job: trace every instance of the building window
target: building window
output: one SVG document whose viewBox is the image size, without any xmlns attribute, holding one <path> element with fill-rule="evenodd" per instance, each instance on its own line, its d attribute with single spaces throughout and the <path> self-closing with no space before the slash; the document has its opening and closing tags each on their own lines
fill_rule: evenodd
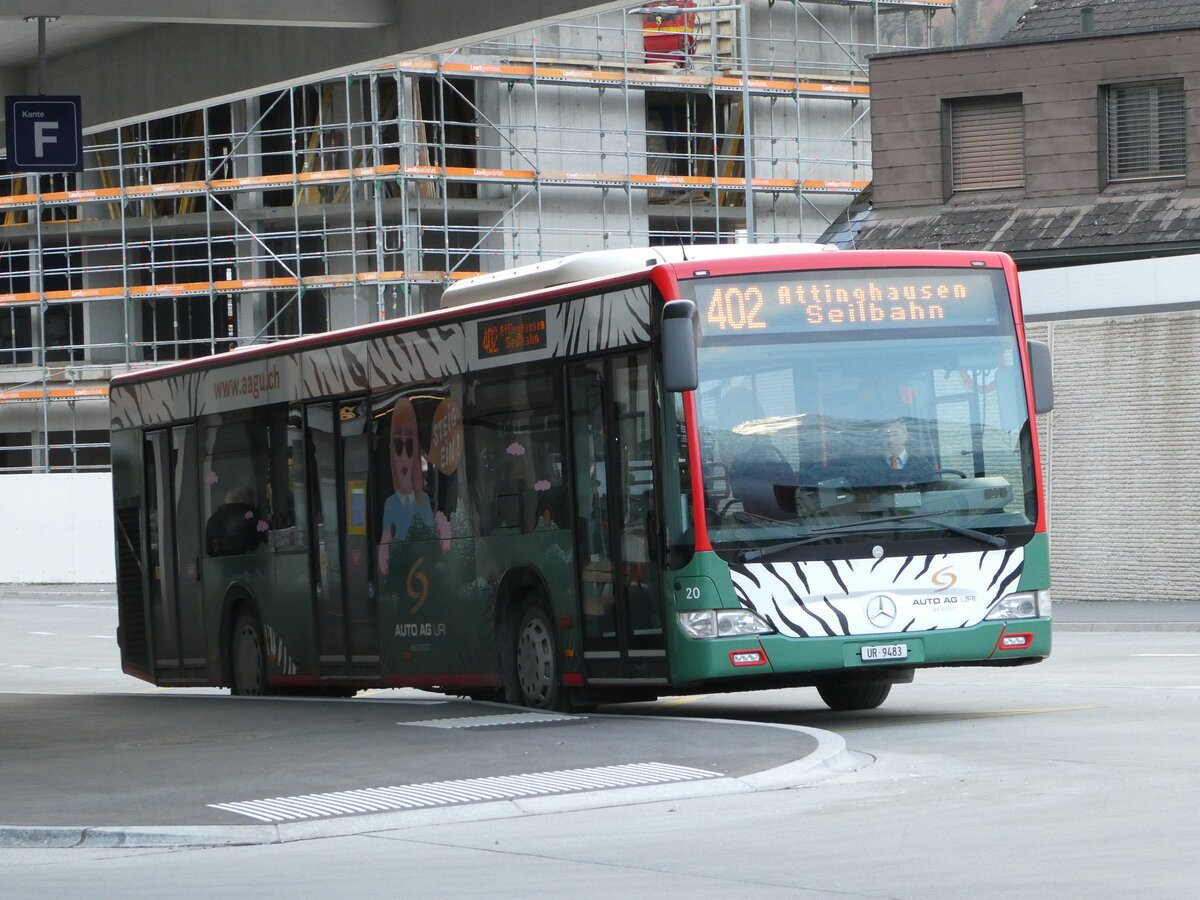
<svg viewBox="0 0 1200 900">
<path fill-rule="evenodd" d="M 945 141 L 949 154 L 950 164 L 947 168 L 948 193 L 967 191 L 1022 187 L 1025 183 L 1024 149 L 1024 119 L 1021 95 L 1003 95 L 952 100 L 944 105 Z"/>
<path fill-rule="evenodd" d="M 1103 109 L 1105 117 L 1107 181 L 1116 181 L 1151 178 L 1178 177 L 1185 175 L 1186 154 L 1184 97 L 1182 79 L 1108 86 L 1104 91 Z"/>
</svg>

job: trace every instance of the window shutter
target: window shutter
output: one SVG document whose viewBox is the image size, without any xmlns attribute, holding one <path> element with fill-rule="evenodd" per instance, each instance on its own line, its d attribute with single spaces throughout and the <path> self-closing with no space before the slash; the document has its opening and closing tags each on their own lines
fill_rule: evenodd
<svg viewBox="0 0 1200 900">
<path fill-rule="evenodd" d="M 950 112 L 952 175 L 952 187 L 956 191 L 1021 187 L 1025 184 L 1023 127 L 1023 107 L 1020 95 L 953 100 Z"/>
<path fill-rule="evenodd" d="M 1184 94 L 1181 80 L 1110 86 L 1106 92 L 1108 180 L 1113 181 L 1131 179 L 1181 176 L 1185 174 L 1186 159 Z"/>
</svg>

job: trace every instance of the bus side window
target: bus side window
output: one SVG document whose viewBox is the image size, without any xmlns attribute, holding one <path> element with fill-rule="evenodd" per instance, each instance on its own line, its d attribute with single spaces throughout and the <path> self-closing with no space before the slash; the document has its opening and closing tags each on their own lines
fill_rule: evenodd
<svg viewBox="0 0 1200 900">
<path fill-rule="evenodd" d="M 271 475 L 272 517 L 270 521 L 270 545 L 277 550 L 300 550 L 307 546 L 307 520 L 304 484 L 305 475 L 304 436 L 300 407 L 290 408 L 280 405 L 271 409 Z"/>
<path fill-rule="evenodd" d="M 267 467 L 266 450 L 267 440 L 266 429 L 245 411 L 215 415 L 205 421 L 203 432 L 204 459 L 202 473 L 206 554 L 211 557 L 235 555 L 252 551 L 265 539 L 267 510 L 262 509 L 263 498 L 260 486 L 265 487 Z"/>
<path fill-rule="evenodd" d="M 568 512 L 563 460 L 564 433 L 555 378 L 549 370 L 522 366 L 500 381 L 480 381 L 473 386 L 466 416 L 468 454 L 480 470 L 473 480 L 472 501 L 481 536 L 500 531 L 527 532 L 562 528 Z"/>
<path fill-rule="evenodd" d="M 303 469 L 298 419 L 289 423 L 288 408 L 282 404 L 211 416 L 203 420 L 203 508 L 207 556 L 225 556 L 251 552 L 266 544 L 273 548 L 303 546 L 304 513 L 297 494 Z"/>
<path fill-rule="evenodd" d="M 497 490 L 498 527 L 502 529 L 518 529 L 524 533 L 534 530 L 537 513 L 535 495 L 535 467 L 531 443 L 526 433 L 517 432 L 510 435 L 511 439 L 504 446 L 498 473 Z"/>
<path fill-rule="evenodd" d="M 469 496 L 473 519 L 480 535 L 490 534 L 496 527 L 497 515 L 498 456 L 496 446 L 498 439 L 490 426 L 477 420 L 468 422 L 465 431 L 467 454 L 476 472 L 470 482 Z"/>
</svg>

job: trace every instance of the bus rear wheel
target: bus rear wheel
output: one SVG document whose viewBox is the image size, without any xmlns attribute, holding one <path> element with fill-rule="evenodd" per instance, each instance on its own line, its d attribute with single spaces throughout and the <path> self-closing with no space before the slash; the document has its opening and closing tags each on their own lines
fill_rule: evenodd
<svg viewBox="0 0 1200 900">
<path fill-rule="evenodd" d="M 817 686 L 818 694 L 830 709 L 840 711 L 875 709 L 881 705 L 890 693 L 891 683 L 869 683 L 867 684 L 825 684 Z"/>
<path fill-rule="evenodd" d="M 229 643 L 230 661 L 230 684 L 231 694 L 237 696 L 266 696 L 269 692 L 267 677 L 266 649 L 261 626 L 256 615 L 249 611 L 243 610 L 238 613 L 231 630 Z"/>
<path fill-rule="evenodd" d="M 514 672 L 519 704 L 532 708 L 558 710 L 562 709 L 566 699 L 559 671 L 556 638 L 550 617 L 540 603 L 533 602 L 526 605 L 521 615 L 515 637 L 514 656 Z"/>
</svg>

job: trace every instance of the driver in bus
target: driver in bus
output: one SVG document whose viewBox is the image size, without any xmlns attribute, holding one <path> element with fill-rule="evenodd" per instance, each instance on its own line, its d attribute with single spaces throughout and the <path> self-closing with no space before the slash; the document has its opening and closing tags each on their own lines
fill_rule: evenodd
<svg viewBox="0 0 1200 900">
<path fill-rule="evenodd" d="M 908 484 L 918 484 L 932 480 L 937 467 L 926 457 L 910 449 L 910 431 L 905 417 L 896 417 L 883 424 L 877 433 L 881 447 L 869 460 L 860 483 L 873 485 Z"/>
</svg>

